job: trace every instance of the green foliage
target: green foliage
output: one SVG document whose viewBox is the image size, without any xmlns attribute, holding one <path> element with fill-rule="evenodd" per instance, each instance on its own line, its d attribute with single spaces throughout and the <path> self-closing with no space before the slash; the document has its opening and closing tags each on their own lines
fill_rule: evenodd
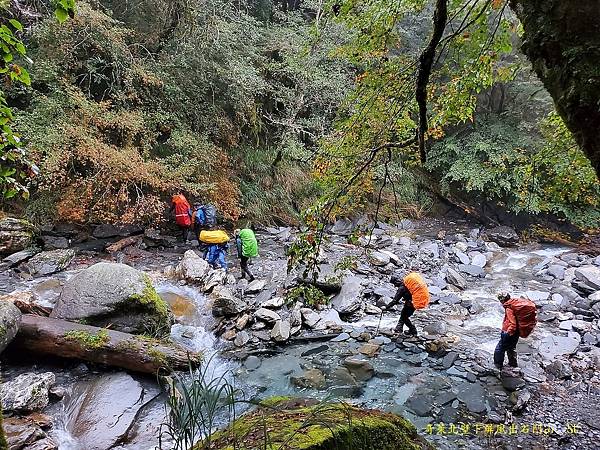
<svg viewBox="0 0 600 450">
<path fill-rule="evenodd" d="M 298 301 L 302 301 L 306 306 L 315 307 L 328 304 L 330 299 L 317 287 L 309 284 L 302 284 L 289 290 L 286 295 L 286 304 L 292 304 Z"/>
<path fill-rule="evenodd" d="M 302 214 L 303 229 L 286 251 L 287 261 L 287 270 L 289 274 L 293 268 L 304 265 L 303 276 L 304 280 L 310 276 L 316 280 L 318 273 L 319 267 L 317 263 L 317 257 L 321 244 L 326 237 L 324 234 L 324 224 L 321 220 L 322 209 L 323 205 L 317 203 L 311 207 L 307 208 Z"/>
<path fill-rule="evenodd" d="M 72 330 L 66 333 L 64 337 L 68 340 L 77 341 L 84 349 L 89 350 L 95 350 L 99 349 L 103 347 L 110 341 L 110 337 L 107 330 L 103 329 L 94 334 L 93 334 L 84 330 Z"/>
</svg>

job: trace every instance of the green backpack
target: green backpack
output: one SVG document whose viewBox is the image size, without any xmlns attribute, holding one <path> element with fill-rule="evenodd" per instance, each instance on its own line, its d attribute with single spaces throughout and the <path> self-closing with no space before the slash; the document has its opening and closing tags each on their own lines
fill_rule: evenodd
<svg viewBox="0 0 600 450">
<path fill-rule="evenodd" d="M 250 229 L 242 229 L 239 234 L 240 239 L 242 244 L 242 255 L 246 257 L 254 257 L 258 256 L 258 244 L 254 232 Z"/>
</svg>

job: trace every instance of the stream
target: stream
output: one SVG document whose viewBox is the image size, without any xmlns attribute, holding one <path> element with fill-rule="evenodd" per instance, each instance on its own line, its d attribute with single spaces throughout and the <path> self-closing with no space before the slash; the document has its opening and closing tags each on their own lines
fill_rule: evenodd
<svg viewBox="0 0 600 450">
<path fill-rule="evenodd" d="M 212 331 L 215 327 L 208 297 L 195 288 L 169 279 L 163 274 L 165 265 L 177 263 L 181 253 L 163 253 L 154 258 L 142 258 L 125 262 L 146 271 L 152 279 L 159 295 L 169 303 L 177 321 L 171 330 L 171 338 L 190 350 L 204 352 L 209 365 L 208 372 L 215 378 L 225 375 L 243 391 L 247 399 L 259 399 L 274 396 L 308 396 L 324 400 L 341 399 L 369 408 L 375 408 L 402 414 L 422 430 L 429 424 L 439 422 L 457 422 L 467 417 L 490 417 L 509 396 L 499 379 L 487 373 L 493 351 L 498 340 L 504 312 L 496 298 L 497 292 L 508 292 L 552 304 L 553 279 L 536 276 L 534 267 L 549 258 L 556 258 L 572 250 L 565 247 L 533 244 L 516 248 L 493 247 L 493 255 L 484 266 L 485 277 L 470 281 L 467 289 L 439 299 L 426 310 L 416 312 L 414 319 L 419 329 L 430 330 L 443 327 L 431 335 L 454 336 L 450 349 L 457 357 L 451 363 L 426 347 L 427 341 L 407 337 L 397 344 L 388 333 L 398 322 L 399 311 L 363 315 L 359 320 L 351 322 L 332 316 L 337 323 L 337 332 L 325 338 L 300 340 L 273 347 L 264 352 L 246 352 L 217 337 Z M 154 380 L 117 371 L 98 370 L 76 362 L 57 367 L 40 362 L 35 370 L 55 370 L 65 392 L 61 400 L 50 405 L 45 411 L 53 420 L 52 436 L 61 450 L 107 449 L 138 450 L 154 449 L 157 445 L 160 426 L 165 418 L 166 397 Z M 520 365 L 526 382 L 536 384 L 547 380 L 536 348 L 542 340 L 556 332 L 556 326 L 541 322 L 529 338 L 520 340 L 518 348 Z M 254 268 L 258 275 L 277 286 L 285 280 L 285 264 L 281 243 L 267 233 L 258 236 L 262 246 L 262 259 L 256 261 Z M 51 306 L 59 295 L 62 283 L 80 268 L 90 264 L 89 258 L 76 269 L 22 283 L 34 292 L 39 304 Z M 349 376 L 344 364 L 348 358 L 372 364 L 375 373 L 362 381 Z M 369 358 L 358 352 L 365 341 L 375 339 L 382 348 L 377 357 Z M 325 377 L 307 382 L 303 376 L 312 368 Z M 438 440 L 439 448 L 455 448 L 456 443 Z M 426 238 L 415 229 L 412 234 L 417 242 Z"/>
</svg>

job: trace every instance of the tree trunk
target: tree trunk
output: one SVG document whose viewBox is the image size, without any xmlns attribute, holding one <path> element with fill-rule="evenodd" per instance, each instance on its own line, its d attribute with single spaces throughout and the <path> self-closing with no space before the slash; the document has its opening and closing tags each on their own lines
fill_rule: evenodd
<svg viewBox="0 0 600 450">
<path fill-rule="evenodd" d="M 535 71 L 553 98 L 558 111 L 580 147 L 589 159 L 600 179 L 600 140 L 597 133 L 600 128 L 600 0 L 510 0 L 511 7 L 516 13 L 524 27 L 524 40 L 522 49 L 532 63 Z"/>
<path fill-rule="evenodd" d="M 78 359 L 90 362 L 123 368 L 131 371 L 150 374 L 169 372 L 189 369 L 189 362 L 197 366 L 201 358 L 199 354 L 187 351 L 178 345 L 131 334 L 34 315 L 23 315 L 19 331 L 10 347 L 41 354 Z"/>
</svg>

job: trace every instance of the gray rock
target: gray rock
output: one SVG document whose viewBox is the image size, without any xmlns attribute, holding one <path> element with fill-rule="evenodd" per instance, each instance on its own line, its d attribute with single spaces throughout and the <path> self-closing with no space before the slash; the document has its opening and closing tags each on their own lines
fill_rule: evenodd
<svg viewBox="0 0 600 450">
<path fill-rule="evenodd" d="M 423 417 L 430 415 L 431 409 L 432 409 L 433 399 L 431 396 L 424 394 L 420 394 L 411 396 L 406 403 L 406 406 L 412 410 L 416 415 Z"/>
<path fill-rule="evenodd" d="M 600 267 L 589 265 L 583 266 L 575 270 L 575 275 L 576 279 L 580 281 L 590 288 L 590 293 L 594 293 L 596 291 L 600 291 Z"/>
<path fill-rule="evenodd" d="M 322 371 L 318 369 L 307 369 L 302 375 L 298 376 L 292 376 L 290 379 L 292 383 L 296 386 L 301 388 L 322 389 L 325 387 L 325 377 Z"/>
<path fill-rule="evenodd" d="M 445 371 L 446 370 L 453 366 L 458 357 L 458 353 L 454 352 L 448 352 L 450 353 L 446 354 L 442 360 L 442 367 Z"/>
<path fill-rule="evenodd" d="M 580 342 L 580 337 L 568 336 L 549 335 L 544 337 L 540 343 L 538 350 L 542 357 L 547 360 L 553 360 L 558 356 L 571 354 L 575 352 Z"/>
<path fill-rule="evenodd" d="M 483 277 L 485 276 L 485 272 L 482 267 L 470 264 L 466 265 L 462 264 L 458 266 L 459 271 L 463 273 L 466 273 L 471 276 L 476 277 Z"/>
<path fill-rule="evenodd" d="M 569 331 L 573 330 L 579 332 L 584 333 L 592 329 L 592 323 L 583 320 L 575 319 L 570 320 L 561 321 L 559 328 L 563 330 Z"/>
<path fill-rule="evenodd" d="M 557 378 L 560 379 L 565 379 L 570 378 L 573 374 L 573 370 L 570 364 L 560 359 L 556 359 L 547 366 L 546 370 Z"/>
<path fill-rule="evenodd" d="M 489 241 L 494 242 L 502 246 L 509 247 L 516 246 L 519 242 L 519 236 L 513 228 L 506 226 L 500 226 L 484 231 L 484 238 Z"/>
<path fill-rule="evenodd" d="M 227 274 L 225 270 L 221 269 L 214 269 L 210 268 L 208 274 L 204 280 L 202 287 L 203 292 L 208 292 L 212 291 L 216 287 L 225 285 L 227 282 Z"/>
<path fill-rule="evenodd" d="M 525 386 L 525 382 L 522 378 L 514 376 L 510 376 L 502 375 L 501 380 L 502 386 L 508 391 L 512 392 Z"/>
<path fill-rule="evenodd" d="M 431 335 L 442 335 L 446 333 L 447 331 L 447 326 L 446 322 L 442 321 L 438 321 L 427 325 L 423 328 L 423 331 Z"/>
<path fill-rule="evenodd" d="M 254 370 L 258 369 L 261 365 L 262 363 L 261 359 L 256 356 L 252 355 L 249 355 L 244 362 L 244 367 L 249 370 Z"/>
<path fill-rule="evenodd" d="M 95 238 L 102 239 L 117 237 L 124 237 L 141 234 L 145 231 L 142 228 L 136 225 L 120 225 L 102 224 L 96 227 L 95 227 L 92 234 Z"/>
<path fill-rule="evenodd" d="M 236 334 L 236 336 L 234 340 L 234 345 L 238 347 L 242 347 L 246 345 L 250 339 L 250 334 L 244 331 L 241 331 Z"/>
<path fill-rule="evenodd" d="M 224 286 L 216 286 L 213 290 L 210 296 L 213 299 L 212 310 L 213 315 L 217 317 L 224 316 L 231 316 L 239 314 L 247 310 L 248 306 L 245 302 L 235 297 L 232 291 L 228 288 Z"/>
<path fill-rule="evenodd" d="M 245 290 L 246 293 L 250 294 L 257 293 L 263 290 L 266 284 L 266 280 L 260 280 L 256 279 L 251 282 L 248 285 Z"/>
<path fill-rule="evenodd" d="M 70 243 L 68 239 L 64 237 L 46 236 L 42 236 L 43 248 L 46 250 L 67 249 Z"/>
<path fill-rule="evenodd" d="M 351 314 L 361 309 L 363 305 L 362 294 L 362 287 L 357 277 L 349 276 L 343 283 L 341 291 L 331 300 L 331 305 L 339 314 L 346 315 Z"/>
<path fill-rule="evenodd" d="M 13 267 L 28 260 L 40 251 L 39 249 L 35 248 L 29 248 L 24 250 L 14 253 L 6 257 L 2 260 L 4 265 L 7 267 Z"/>
<path fill-rule="evenodd" d="M 271 333 L 271 338 L 277 342 L 284 342 L 288 340 L 290 336 L 290 322 L 287 320 L 280 320 L 275 323 L 272 330 Z"/>
<path fill-rule="evenodd" d="M 461 264 L 470 264 L 470 259 L 466 254 L 459 250 L 455 250 L 455 254 Z"/>
<path fill-rule="evenodd" d="M 477 383 L 470 384 L 470 383 L 460 389 L 457 395 L 458 400 L 464 403 L 468 410 L 473 413 L 483 413 L 486 409 L 486 400 L 484 387 Z"/>
<path fill-rule="evenodd" d="M 446 275 L 446 281 L 454 286 L 464 290 L 467 286 L 467 282 L 465 278 L 458 272 L 452 268 L 448 268 Z"/>
<path fill-rule="evenodd" d="M 210 267 L 207 261 L 206 261 L 195 252 L 192 250 L 187 250 L 184 255 L 181 261 L 178 265 L 175 271 L 179 278 L 183 279 L 190 283 L 202 283 L 206 278 L 210 270 Z"/>
<path fill-rule="evenodd" d="M 270 299 L 265 301 L 260 304 L 260 307 L 267 308 L 272 308 L 274 309 L 279 308 L 283 306 L 286 300 L 282 297 L 274 297 Z"/>
<path fill-rule="evenodd" d="M 26 220 L 9 217 L 6 217 L 0 220 L 0 254 L 10 254 L 21 251 L 30 246 L 33 242 L 34 232 L 34 228 L 32 224 Z"/>
<path fill-rule="evenodd" d="M 73 397 L 81 400 L 74 403 L 70 416 L 68 431 L 76 440 L 80 448 L 88 450 L 102 450 L 112 448 L 124 440 L 130 430 L 140 418 L 140 410 L 159 394 L 158 388 L 144 388 L 141 384 L 126 373 L 121 372 L 100 376 L 86 382 L 78 383 L 74 389 Z"/>
<path fill-rule="evenodd" d="M 565 267 L 558 265 L 555 264 L 548 267 L 547 272 L 549 275 L 559 280 L 563 280 L 565 276 Z"/>
<path fill-rule="evenodd" d="M 46 276 L 63 270 L 67 268 L 75 256 L 75 250 L 71 249 L 61 249 L 57 250 L 45 251 L 37 254 L 30 259 L 25 263 L 21 265 L 24 271 L 35 277 Z"/>
<path fill-rule="evenodd" d="M 487 262 L 487 259 L 485 255 L 479 252 L 474 252 L 470 255 L 472 256 L 471 264 L 482 268 L 486 266 Z"/>
<path fill-rule="evenodd" d="M 390 263 L 390 256 L 386 253 L 379 251 L 373 251 L 369 256 L 369 260 L 373 265 L 378 266 L 384 266 Z"/>
<path fill-rule="evenodd" d="M 254 312 L 254 317 L 259 320 L 269 323 L 276 323 L 277 321 L 281 321 L 281 316 L 275 312 L 271 310 L 264 308 L 260 308 Z"/>
<path fill-rule="evenodd" d="M 382 297 L 377 300 L 376 304 L 379 308 L 384 309 L 384 310 L 389 308 L 393 303 L 393 297 Z"/>
<path fill-rule="evenodd" d="M 320 315 L 313 311 L 312 309 L 308 308 L 301 308 L 300 311 L 302 316 L 303 322 L 308 328 L 314 328 L 318 323 L 321 319 Z"/>
<path fill-rule="evenodd" d="M 586 344 L 591 345 L 595 345 L 599 342 L 598 340 L 598 336 L 590 332 L 586 332 L 583 336 L 583 342 Z"/>
<path fill-rule="evenodd" d="M 354 227 L 352 221 L 346 218 L 339 218 L 334 224 L 330 231 L 333 234 L 344 236 L 348 236 L 352 234 Z"/>
<path fill-rule="evenodd" d="M 545 291 L 529 290 L 525 292 L 526 297 L 535 303 L 542 302 L 548 300 L 550 296 L 550 293 Z"/>
<path fill-rule="evenodd" d="M 20 310 L 11 302 L 7 300 L 0 300 L 0 352 L 1 354 L 4 350 L 17 334 L 20 324 L 22 315 Z"/>
<path fill-rule="evenodd" d="M 331 338 L 331 342 L 343 342 L 348 340 L 349 338 L 350 340 L 350 335 L 347 333 L 344 332 L 340 334 L 332 339 Z"/>
<path fill-rule="evenodd" d="M 43 373 L 28 373 L 20 375 L 12 380 L 2 384 L 2 388 L 0 393 L 1 397 L 2 409 L 5 411 L 15 411 L 22 412 L 37 411 L 41 410 L 47 406 L 49 402 L 49 396 L 48 392 L 50 388 L 55 382 L 55 375 L 51 372 Z"/>
<path fill-rule="evenodd" d="M 173 320 L 166 302 L 159 297 L 147 275 L 125 264 L 109 263 L 103 262 L 90 266 L 66 281 L 62 291 L 50 316 L 54 318 L 74 321 L 83 320 L 92 325 L 103 327 L 110 325 L 112 329 L 130 333 L 141 333 L 161 330 L 168 333 Z"/>
<path fill-rule="evenodd" d="M 374 377 L 375 372 L 374 368 L 368 361 L 354 357 L 350 357 L 345 359 L 343 364 L 350 372 L 356 380 L 361 381 L 367 381 Z"/>
</svg>

